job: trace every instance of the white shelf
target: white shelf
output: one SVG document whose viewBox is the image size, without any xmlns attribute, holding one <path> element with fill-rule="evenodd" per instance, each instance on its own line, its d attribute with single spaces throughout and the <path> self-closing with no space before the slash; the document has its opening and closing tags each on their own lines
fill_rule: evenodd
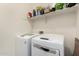
<svg viewBox="0 0 79 59">
<path fill-rule="evenodd" d="M 78 5 L 68 8 L 65 8 L 61 10 L 57 10 L 46 14 L 34 16 L 30 18 L 27 18 L 33 20 L 38 18 L 39 17 L 47 16 L 45 17 L 52 15 L 52 16 L 55 15 L 60 15 L 68 13 L 75 12 L 77 9 Z"/>
</svg>

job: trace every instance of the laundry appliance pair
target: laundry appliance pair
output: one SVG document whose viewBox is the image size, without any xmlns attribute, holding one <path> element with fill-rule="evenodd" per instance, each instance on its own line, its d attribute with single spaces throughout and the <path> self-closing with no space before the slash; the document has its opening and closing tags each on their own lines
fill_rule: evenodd
<svg viewBox="0 0 79 59">
<path fill-rule="evenodd" d="M 18 39 L 16 41 L 16 55 L 25 56 L 64 56 L 64 36 L 63 35 L 55 34 L 24 34 L 26 35 L 22 35 L 18 36 Z"/>
</svg>

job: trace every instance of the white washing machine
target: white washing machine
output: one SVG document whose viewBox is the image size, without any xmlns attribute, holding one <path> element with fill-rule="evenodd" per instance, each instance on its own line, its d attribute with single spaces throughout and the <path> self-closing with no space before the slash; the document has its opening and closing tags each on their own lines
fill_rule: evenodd
<svg viewBox="0 0 79 59">
<path fill-rule="evenodd" d="M 64 36 L 63 35 L 51 34 L 42 34 L 42 35 L 32 38 L 32 42 L 31 46 L 32 48 L 31 47 L 32 52 L 32 56 L 64 56 Z"/>
<path fill-rule="evenodd" d="M 16 56 L 30 56 L 31 54 L 31 39 L 36 36 L 38 36 L 38 34 L 26 34 L 22 35 L 19 35 L 16 41 L 15 48 L 15 52 Z"/>
</svg>

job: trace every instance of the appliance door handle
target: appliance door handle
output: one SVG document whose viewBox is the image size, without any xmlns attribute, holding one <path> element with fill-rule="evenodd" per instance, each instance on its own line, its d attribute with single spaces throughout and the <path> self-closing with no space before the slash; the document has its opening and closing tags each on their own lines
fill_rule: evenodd
<svg viewBox="0 0 79 59">
<path fill-rule="evenodd" d="M 48 40 L 50 39 L 41 37 L 40 39 L 47 40 Z"/>
<path fill-rule="evenodd" d="M 50 50 L 46 48 L 42 47 L 39 48 L 42 49 L 44 51 L 49 52 Z"/>
</svg>

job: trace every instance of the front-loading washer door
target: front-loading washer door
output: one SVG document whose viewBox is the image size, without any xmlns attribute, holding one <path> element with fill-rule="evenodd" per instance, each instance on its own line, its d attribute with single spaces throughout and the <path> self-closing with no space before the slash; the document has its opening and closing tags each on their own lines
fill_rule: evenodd
<svg viewBox="0 0 79 59">
<path fill-rule="evenodd" d="M 57 49 L 55 49 L 43 46 L 37 44 L 33 44 L 32 47 L 32 56 L 59 56 L 60 55 L 60 51 Z"/>
</svg>

